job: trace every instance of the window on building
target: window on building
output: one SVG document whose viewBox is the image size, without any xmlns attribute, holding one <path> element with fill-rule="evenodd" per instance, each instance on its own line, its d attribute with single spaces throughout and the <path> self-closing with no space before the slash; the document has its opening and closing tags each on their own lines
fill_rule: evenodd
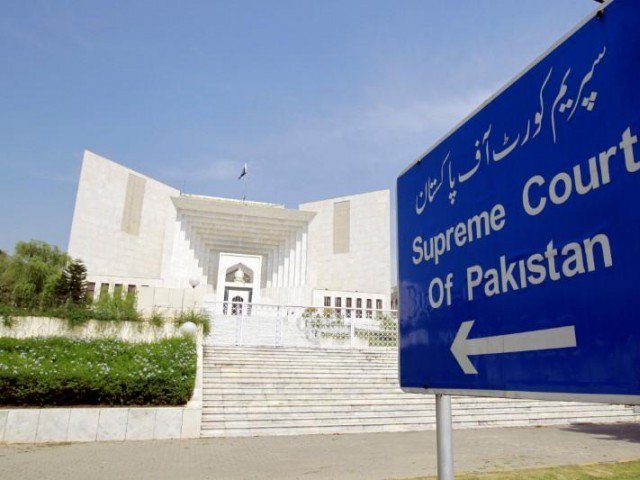
<svg viewBox="0 0 640 480">
<path fill-rule="evenodd" d="M 95 295 L 96 283 L 94 282 L 88 282 L 87 285 L 87 296 L 89 300 L 93 300 L 93 299 Z"/>
<path fill-rule="evenodd" d="M 342 301 L 341 303 L 342 298 L 340 297 L 336 297 L 334 301 L 334 303 L 335 307 L 340 308 L 342 305 Z"/>
<path fill-rule="evenodd" d="M 366 313 L 366 317 L 368 318 L 372 318 L 372 299 L 366 299 L 366 309 L 367 309 Z"/>
<path fill-rule="evenodd" d="M 109 289 L 109 284 L 107 283 L 102 283 L 100 286 L 100 298 L 102 298 L 107 295 L 108 295 Z"/>
<path fill-rule="evenodd" d="M 350 250 L 350 201 L 334 202 L 333 243 L 333 254 L 344 253 L 348 253 Z"/>
<path fill-rule="evenodd" d="M 114 292 L 113 294 L 114 298 L 120 298 L 122 297 L 123 285 L 121 284 L 115 284 L 114 287 Z"/>
<path fill-rule="evenodd" d="M 346 316 L 349 318 L 351 317 L 352 299 L 353 298 L 346 298 L 346 308 L 347 308 L 346 312 Z"/>
<path fill-rule="evenodd" d="M 127 293 L 129 296 L 137 294 L 136 293 L 136 285 L 129 284 L 127 288 Z"/>
<path fill-rule="evenodd" d="M 356 309 L 357 307 L 356 314 L 356 318 L 362 318 L 362 309 L 361 311 L 362 305 L 362 300 L 361 298 L 357 298 L 356 301 Z"/>
<path fill-rule="evenodd" d="M 383 306 L 383 304 L 382 299 L 376 299 L 376 309 L 378 310 L 382 310 Z"/>
<path fill-rule="evenodd" d="M 324 306 L 326 307 L 330 307 L 331 305 L 331 297 L 329 296 L 325 296 L 324 299 Z"/>
</svg>

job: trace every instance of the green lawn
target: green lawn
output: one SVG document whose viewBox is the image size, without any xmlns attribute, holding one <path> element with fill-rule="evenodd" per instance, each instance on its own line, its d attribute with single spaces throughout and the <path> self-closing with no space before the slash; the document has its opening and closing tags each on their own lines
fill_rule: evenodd
<svg viewBox="0 0 640 480">
<path fill-rule="evenodd" d="M 640 461 L 630 461 L 632 462 L 613 463 L 559 467 L 554 468 L 534 469 L 478 474 L 466 474 L 456 475 L 456 480 L 589 480 L 594 479 L 627 480 L 640 480 Z M 410 480 L 432 480 L 437 477 L 421 477 Z"/>
</svg>

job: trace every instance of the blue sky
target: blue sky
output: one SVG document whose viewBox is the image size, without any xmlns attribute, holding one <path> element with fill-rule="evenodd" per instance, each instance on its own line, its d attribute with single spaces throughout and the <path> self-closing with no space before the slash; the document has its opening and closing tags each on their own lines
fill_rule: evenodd
<svg viewBox="0 0 640 480">
<path fill-rule="evenodd" d="M 270 1 L 0 1 L 0 249 L 11 251 L 16 241 L 36 238 L 66 248 L 83 149 L 88 149 L 190 193 L 241 198 L 242 186 L 235 180 L 244 162 L 249 163 L 248 199 L 296 205 L 302 202 L 392 187 L 398 172 L 598 5 L 590 0 L 507 0 L 331 1 L 278 0 Z"/>
</svg>

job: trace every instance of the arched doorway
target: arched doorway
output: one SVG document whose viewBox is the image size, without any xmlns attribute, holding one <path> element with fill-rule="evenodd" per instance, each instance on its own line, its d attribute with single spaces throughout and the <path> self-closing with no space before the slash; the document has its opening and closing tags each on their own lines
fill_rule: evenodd
<svg viewBox="0 0 640 480">
<path fill-rule="evenodd" d="M 250 305 L 252 301 L 253 291 L 254 272 L 248 267 L 241 262 L 228 268 L 225 273 L 224 313 L 234 315 L 250 315 Z"/>
</svg>

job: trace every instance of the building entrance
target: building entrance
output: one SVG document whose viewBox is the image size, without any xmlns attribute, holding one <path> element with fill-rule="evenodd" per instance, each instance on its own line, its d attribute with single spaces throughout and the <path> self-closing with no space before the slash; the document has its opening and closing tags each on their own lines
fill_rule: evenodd
<svg viewBox="0 0 640 480">
<path fill-rule="evenodd" d="M 252 298 L 252 288 L 244 287 L 225 287 L 224 303 L 224 313 L 232 315 L 250 315 L 250 306 Z"/>
</svg>

